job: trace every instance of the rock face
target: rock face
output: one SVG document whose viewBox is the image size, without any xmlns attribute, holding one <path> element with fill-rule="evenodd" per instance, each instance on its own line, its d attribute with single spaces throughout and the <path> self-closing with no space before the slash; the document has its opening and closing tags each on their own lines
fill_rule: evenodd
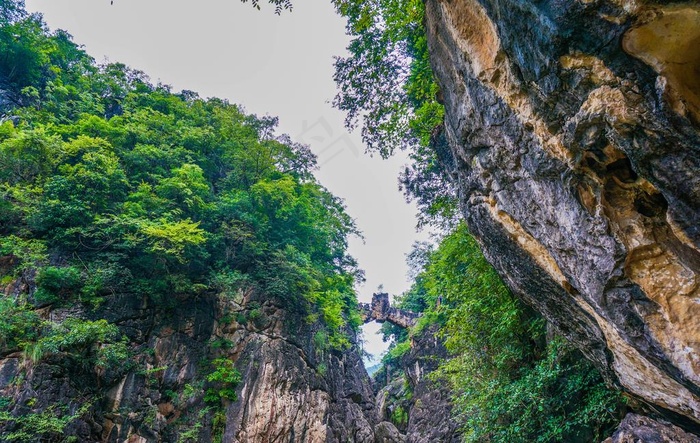
<svg viewBox="0 0 700 443">
<path fill-rule="evenodd" d="M 430 375 L 448 355 L 442 341 L 436 336 L 440 326 L 433 324 L 412 339 L 411 348 L 401 359 L 399 376 L 386 381 L 386 375 L 379 373 L 375 375 L 375 379 L 386 385 L 377 393 L 377 409 L 381 419 L 386 421 L 399 419 L 399 430 L 404 433 L 405 443 L 457 443 L 462 441 L 457 423 L 452 416 L 452 404 L 450 400 L 450 392 L 446 383 L 433 379 Z"/>
<path fill-rule="evenodd" d="M 90 405 L 66 428 L 66 435 L 75 435 L 80 442 L 211 442 L 240 443 L 299 442 L 374 443 L 378 419 L 369 380 L 357 350 L 342 352 L 319 348 L 315 335 L 319 333 L 319 325 L 305 323 L 302 316 L 270 301 L 251 294 L 240 294 L 236 301 L 204 296 L 180 300 L 170 308 L 128 295 L 116 296 L 100 309 L 99 315 L 118 325 L 127 338 L 136 364 L 117 373 L 97 375 L 66 363 L 65 357 L 59 355 L 35 365 L 20 355 L 0 356 L 0 396 L 17 399 L 15 410 L 8 412 L 22 416 L 51 410 L 52 405 L 67 405 L 73 415 L 81 405 Z M 236 389 L 237 401 L 206 403 L 204 397 L 208 384 L 205 376 L 212 371 L 208 365 L 216 356 L 230 359 L 241 374 L 241 382 Z M 69 316 L 90 318 L 94 313 L 71 310 L 56 310 L 49 314 L 56 321 Z M 17 430 L 16 425 L 0 419 L 0 436 Z"/>
<path fill-rule="evenodd" d="M 606 439 L 603 443 L 700 443 L 700 438 L 694 435 L 685 432 L 681 429 L 675 426 L 650 419 L 650 418 L 634 414 L 628 414 L 621 423 L 618 429 L 611 438 Z"/>
<path fill-rule="evenodd" d="M 450 392 L 446 383 L 429 378 L 430 374 L 437 369 L 440 363 L 447 358 L 447 351 L 437 335 L 438 329 L 437 325 L 432 325 L 413 340 L 411 350 L 404 357 L 402 363 L 412 391 L 412 396 L 406 435 L 406 443 L 430 443 L 434 442 L 449 443 L 458 443 L 462 441 L 461 436 L 457 429 L 459 424 L 452 418 L 452 405 L 450 401 Z"/>
<path fill-rule="evenodd" d="M 464 213 L 470 228 L 509 286 L 538 310 L 597 365 L 609 382 L 621 387 L 652 410 L 689 429 L 700 431 L 700 173 L 699 99 L 700 95 L 700 6 L 696 3 L 661 6 L 635 0 L 426 0 L 426 21 L 432 65 L 443 94 L 446 111 L 444 130 L 437 142 L 449 145 L 452 158 L 442 160 L 457 183 Z"/>
</svg>

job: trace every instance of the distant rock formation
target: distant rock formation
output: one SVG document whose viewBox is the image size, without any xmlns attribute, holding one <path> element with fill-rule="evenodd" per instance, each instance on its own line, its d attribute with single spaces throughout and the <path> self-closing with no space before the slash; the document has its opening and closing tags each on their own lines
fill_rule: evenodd
<svg viewBox="0 0 700 443">
<path fill-rule="evenodd" d="M 385 293 L 374 293 L 370 304 L 364 303 L 359 303 L 364 323 L 368 323 L 372 321 L 376 321 L 382 323 L 386 321 L 404 328 L 408 328 L 414 325 L 421 314 L 392 307 L 389 298 L 389 294 Z"/>
</svg>

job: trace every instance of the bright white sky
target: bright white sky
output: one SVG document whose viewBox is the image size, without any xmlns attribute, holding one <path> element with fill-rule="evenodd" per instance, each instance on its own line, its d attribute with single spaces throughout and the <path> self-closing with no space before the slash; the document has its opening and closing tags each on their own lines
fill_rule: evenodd
<svg viewBox="0 0 700 443">
<path fill-rule="evenodd" d="M 280 133 L 287 133 L 297 141 L 309 144 L 319 158 L 320 169 L 316 175 L 329 190 L 346 201 L 349 214 L 354 217 L 366 240 L 352 240 L 350 250 L 366 273 L 367 282 L 359 291 L 360 301 L 368 301 L 380 283 L 389 294 L 398 294 L 408 289 L 405 258 L 415 240 L 427 236 L 415 233 L 415 207 L 405 203 L 397 185 L 398 174 L 407 159 L 399 154 L 388 161 L 366 155 L 358 133 L 348 134 L 343 125 L 344 114 L 329 105 L 337 91 L 333 77 L 333 56 L 343 55 L 349 39 L 344 33 L 345 20 L 336 15 L 330 1 L 295 0 L 293 12 L 276 16 L 266 3 L 260 12 L 238 0 L 115 0 L 112 6 L 108 0 L 26 0 L 27 10 L 41 12 L 51 29 L 65 29 L 99 62 L 106 61 L 121 62 L 145 72 L 154 81 L 172 85 L 175 91 L 186 89 L 196 91 L 203 97 L 217 96 L 242 105 L 249 113 L 280 116 Z M 366 349 L 377 358 L 386 347 L 377 336 L 378 324 L 365 326 Z"/>
</svg>

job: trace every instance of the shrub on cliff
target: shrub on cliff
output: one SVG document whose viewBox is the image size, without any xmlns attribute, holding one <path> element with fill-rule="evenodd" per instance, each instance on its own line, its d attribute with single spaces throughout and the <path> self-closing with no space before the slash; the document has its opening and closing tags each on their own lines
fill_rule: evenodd
<svg viewBox="0 0 700 443">
<path fill-rule="evenodd" d="M 423 315 L 416 326 L 406 333 L 387 326 L 384 331 L 401 341 L 387 354 L 386 361 L 395 365 L 409 346 L 408 334 L 419 334 L 427 323 L 441 324 L 441 334 L 450 356 L 431 377 L 449 382 L 457 421 L 461 424 L 465 440 L 473 442 L 509 442 L 600 441 L 618 423 L 621 404 L 620 394 L 607 388 L 597 370 L 570 345 L 557 338 L 546 341 L 543 319 L 520 302 L 507 289 L 496 272 L 488 263 L 463 223 L 441 241 L 437 249 L 424 251 L 413 287 L 398 300 L 399 308 L 423 308 Z"/>
</svg>

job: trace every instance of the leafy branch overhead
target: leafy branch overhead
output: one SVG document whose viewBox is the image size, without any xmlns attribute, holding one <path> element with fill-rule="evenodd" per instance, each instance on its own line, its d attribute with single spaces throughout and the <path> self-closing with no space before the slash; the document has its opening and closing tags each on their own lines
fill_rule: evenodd
<svg viewBox="0 0 700 443">
<path fill-rule="evenodd" d="M 292 4 L 291 0 L 268 0 L 270 4 L 274 5 L 276 14 L 280 14 L 283 10 L 287 10 L 292 11 Z M 259 10 L 260 8 L 260 0 L 251 0 L 252 6 Z M 248 0 L 240 0 L 244 3 L 248 3 Z"/>
<path fill-rule="evenodd" d="M 283 10 L 287 10 L 292 11 L 292 4 L 291 0 L 268 0 L 269 3 L 275 7 L 275 14 L 281 14 Z M 252 6 L 259 10 L 261 9 L 260 4 L 260 0 L 250 0 Z M 115 0 L 110 0 L 110 4 L 113 5 Z M 248 3 L 248 0 L 240 0 L 244 3 Z"/>
</svg>

